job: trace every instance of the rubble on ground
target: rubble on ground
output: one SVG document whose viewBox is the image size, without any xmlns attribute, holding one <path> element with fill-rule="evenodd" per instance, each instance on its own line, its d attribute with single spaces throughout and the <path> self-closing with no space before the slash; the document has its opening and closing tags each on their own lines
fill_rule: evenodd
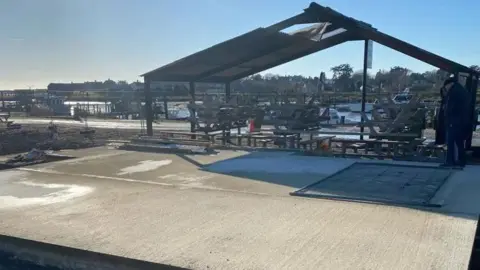
<svg viewBox="0 0 480 270">
<path fill-rule="evenodd" d="M 6 163 L 7 164 L 23 163 L 30 162 L 43 162 L 46 158 L 47 152 L 45 151 L 39 150 L 35 148 L 24 154 L 20 154 L 13 157 L 7 160 Z"/>
<path fill-rule="evenodd" d="M 76 149 L 93 147 L 103 145 L 108 139 L 128 139 L 137 134 L 137 130 L 127 130 L 125 131 L 117 129 L 113 130 L 109 129 L 95 129 L 95 132 L 91 134 L 83 134 L 86 128 L 80 127 L 57 125 L 52 122 L 48 125 L 32 124 L 24 124 L 20 129 L 6 130 L 0 131 L 0 155 L 6 155 L 20 153 L 30 151 L 31 149 L 46 150 Z"/>
</svg>

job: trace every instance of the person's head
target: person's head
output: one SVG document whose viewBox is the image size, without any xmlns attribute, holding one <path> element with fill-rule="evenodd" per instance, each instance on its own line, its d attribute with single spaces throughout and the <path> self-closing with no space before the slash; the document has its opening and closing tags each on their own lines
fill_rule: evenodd
<svg viewBox="0 0 480 270">
<path fill-rule="evenodd" d="M 441 95 L 444 96 L 445 96 L 452 87 L 457 81 L 455 77 L 451 77 L 445 80 L 443 85 L 441 89 Z"/>
</svg>

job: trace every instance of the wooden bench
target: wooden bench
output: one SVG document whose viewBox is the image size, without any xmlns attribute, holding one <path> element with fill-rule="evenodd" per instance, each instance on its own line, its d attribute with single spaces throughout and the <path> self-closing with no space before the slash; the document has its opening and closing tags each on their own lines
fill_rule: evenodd
<svg viewBox="0 0 480 270">
<path fill-rule="evenodd" d="M 288 140 L 289 138 L 293 138 L 293 136 L 286 136 L 281 136 L 270 134 L 256 134 L 258 135 L 253 135 L 248 137 L 249 143 L 248 145 L 250 146 L 251 145 L 251 141 L 253 141 L 253 146 L 256 147 L 257 145 L 257 140 L 262 143 L 263 147 L 266 147 L 267 144 L 272 142 L 274 143 L 280 139 L 281 140 L 286 139 L 287 141 L 285 141 L 285 148 L 288 148 L 286 144 L 287 144 Z"/>
<path fill-rule="evenodd" d="M 183 145 L 202 146 L 208 147 L 212 144 L 211 143 L 210 141 L 206 141 L 190 139 L 178 139 L 172 140 L 164 138 L 146 137 L 140 137 L 131 140 L 131 143 L 136 144 L 154 144 L 152 145 L 159 144 L 174 144 Z"/>
<path fill-rule="evenodd" d="M 0 112 L 0 123 L 4 123 L 8 125 L 9 123 L 13 123 L 13 121 L 8 121 L 8 120 L 10 117 L 10 113 L 6 112 Z"/>
<path fill-rule="evenodd" d="M 354 153 L 358 153 L 358 149 L 365 149 L 365 154 L 367 154 L 369 150 L 373 150 L 376 155 L 382 155 L 383 151 L 386 150 L 386 156 L 400 156 L 400 150 L 404 150 L 402 154 L 413 153 L 417 145 L 422 143 L 419 141 L 395 141 L 372 139 L 367 139 L 363 140 L 355 139 L 346 139 L 336 138 L 331 140 L 330 139 L 330 143 L 341 143 L 341 153 L 345 155 L 348 148 L 353 149 Z"/>
<path fill-rule="evenodd" d="M 237 144 L 238 146 L 242 146 L 244 138 L 245 139 L 247 139 L 247 146 L 250 146 L 257 147 L 257 143 L 261 143 L 263 147 L 266 147 L 268 143 L 274 142 L 279 139 L 283 139 L 286 137 L 287 140 L 291 138 L 294 139 L 296 138 L 292 135 L 280 135 L 268 134 L 257 132 L 253 132 L 255 133 L 242 134 L 238 134 L 230 136 L 228 137 L 231 138 L 236 138 L 237 140 Z"/>
<path fill-rule="evenodd" d="M 233 144 L 231 140 L 236 139 L 237 143 L 238 146 L 242 145 L 243 139 L 248 137 L 251 134 L 239 134 L 241 133 L 233 134 L 227 134 L 220 133 L 216 134 L 212 134 L 212 142 L 215 142 L 215 140 L 220 140 L 224 146 L 226 143 L 227 142 L 231 142 L 229 143 Z"/>
<path fill-rule="evenodd" d="M 363 140 L 357 139 L 348 139 L 338 138 L 334 138 L 329 141 L 329 146 L 330 150 L 332 148 L 332 144 L 335 143 L 340 144 L 341 148 L 341 152 L 342 154 L 346 154 L 347 149 L 353 149 L 355 153 L 358 153 L 358 150 L 361 149 L 366 148 L 368 143 L 376 141 L 377 140 L 367 139 Z"/>
<path fill-rule="evenodd" d="M 397 133 L 375 132 L 376 133 L 368 132 L 352 132 L 348 131 L 344 132 L 340 131 L 324 131 L 320 130 L 310 131 L 303 131 L 283 130 L 278 129 L 274 130 L 269 130 L 277 134 L 306 134 L 329 135 L 354 135 L 359 136 L 363 135 L 364 136 L 379 136 L 387 138 L 395 138 L 399 137 L 407 139 L 413 139 L 419 136 L 417 135 L 419 134 L 411 133 Z"/>
<path fill-rule="evenodd" d="M 380 155 L 384 149 L 386 151 L 388 156 L 392 155 L 394 157 L 400 156 L 400 150 L 402 156 L 414 156 L 416 152 L 417 146 L 422 144 L 425 139 L 421 138 L 415 138 L 417 139 L 407 141 L 403 140 L 400 141 L 396 140 L 387 140 L 381 139 L 374 142 L 374 149 L 375 153 Z M 387 144 L 387 147 L 382 147 Z"/>
<path fill-rule="evenodd" d="M 20 129 L 21 127 L 21 125 L 19 124 L 14 124 L 14 121 L 9 121 L 10 115 L 11 117 L 10 113 L 6 112 L 0 112 L 0 124 L 4 124 L 8 130 L 16 129 Z"/>
<path fill-rule="evenodd" d="M 440 158 L 444 158 L 445 154 L 445 146 L 444 144 L 440 145 L 435 145 L 434 141 L 419 145 L 417 147 L 417 155 L 420 156 L 425 156 L 429 155 L 430 157 L 433 153 L 433 156 Z"/>
<path fill-rule="evenodd" d="M 210 134 L 195 132 L 185 132 L 167 131 L 160 131 L 159 133 L 160 137 L 162 137 L 173 138 L 175 135 L 187 137 L 191 137 L 193 141 L 194 140 L 195 140 L 197 136 L 205 140 L 207 140 L 211 142 L 214 142 L 215 136 L 217 136 L 221 135 L 220 133 L 216 134 Z"/>
<path fill-rule="evenodd" d="M 299 142 L 299 146 L 306 150 L 307 150 L 308 146 L 312 150 L 314 149 L 313 145 L 316 144 L 316 149 L 320 149 L 322 143 L 335 137 L 336 136 L 319 136 L 321 137 L 313 138 L 308 140 L 302 141 Z"/>
<path fill-rule="evenodd" d="M 274 141 L 275 137 L 274 139 L 273 136 L 265 135 L 254 135 L 249 138 L 253 139 L 253 146 L 256 147 L 257 147 L 257 141 L 261 143 L 262 145 L 262 147 L 267 147 L 267 144 Z M 250 144 L 249 145 L 250 147 Z"/>
<path fill-rule="evenodd" d="M 364 149 L 368 146 L 367 145 L 366 143 L 354 143 L 349 146 L 353 149 L 353 150 L 356 155 L 360 149 Z"/>
</svg>

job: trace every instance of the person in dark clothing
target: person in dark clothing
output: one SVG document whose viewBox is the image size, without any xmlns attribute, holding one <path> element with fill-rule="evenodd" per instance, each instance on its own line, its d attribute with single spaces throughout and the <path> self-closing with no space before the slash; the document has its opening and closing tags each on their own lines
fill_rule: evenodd
<svg viewBox="0 0 480 270">
<path fill-rule="evenodd" d="M 435 132 L 436 130 L 435 139 L 435 144 L 437 145 L 441 145 L 446 144 L 446 137 L 447 131 L 446 133 L 445 116 L 445 108 L 447 97 L 446 89 L 443 87 L 441 87 L 440 92 L 441 101 L 437 113 L 436 111 Z"/>
<path fill-rule="evenodd" d="M 444 83 L 442 91 L 446 93 L 445 107 L 444 110 L 445 116 L 444 120 L 445 124 L 447 147 L 447 152 L 445 166 L 464 166 L 466 162 L 465 144 L 466 134 L 466 127 L 468 124 L 468 99 L 466 90 L 463 87 L 455 78 L 449 78 Z"/>
</svg>

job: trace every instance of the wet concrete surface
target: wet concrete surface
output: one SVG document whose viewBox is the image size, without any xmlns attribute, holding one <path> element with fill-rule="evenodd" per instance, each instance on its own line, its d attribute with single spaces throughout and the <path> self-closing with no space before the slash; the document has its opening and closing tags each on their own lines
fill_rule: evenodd
<svg viewBox="0 0 480 270">
<path fill-rule="evenodd" d="M 245 152 L 221 151 L 216 155 L 194 155 L 186 156 L 122 151 L 104 148 L 96 148 L 87 150 L 65 151 L 79 158 L 0 172 L 1 191 L 0 202 L 0 233 L 19 237 L 105 253 L 196 269 L 466 269 L 474 236 L 480 205 L 473 191 L 462 198 L 457 198 L 464 190 L 477 188 L 470 178 L 480 171 L 470 167 L 456 174 L 435 199 L 444 201 L 446 211 L 436 213 L 430 210 L 293 197 L 287 195 L 299 186 L 313 182 L 354 161 L 342 159 L 335 160 L 312 157 L 295 157 L 296 163 L 291 163 L 291 158 L 284 154 L 253 155 Z M 37 187 L 36 193 L 22 189 L 15 181 L 28 181 Z M 232 163 L 216 163 L 229 158 Z M 60 190 L 45 190 L 56 185 Z M 262 164 L 261 159 L 270 159 Z M 475 206 L 464 206 L 476 202 Z"/>
</svg>

